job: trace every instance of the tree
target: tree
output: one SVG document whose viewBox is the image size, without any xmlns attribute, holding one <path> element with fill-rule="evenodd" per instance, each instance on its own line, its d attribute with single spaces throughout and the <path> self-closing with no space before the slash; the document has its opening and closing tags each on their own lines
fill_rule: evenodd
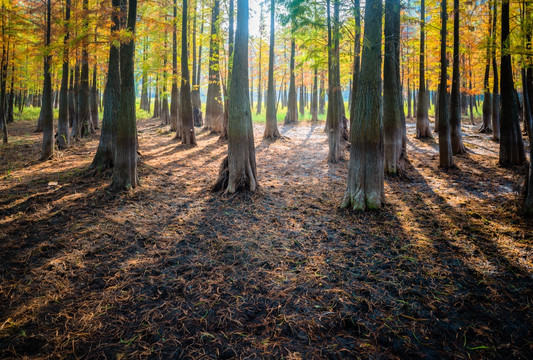
<svg viewBox="0 0 533 360">
<path fill-rule="evenodd" d="M 266 123 L 263 138 L 274 140 L 280 137 L 280 135 L 277 124 L 276 94 L 274 84 L 274 61 L 275 31 L 275 0 L 270 0 L 270 38 L 269 51 L 268 84 L 267 93 L 266 116 Z"/>
<path fill-rule="evenodd" d="M 355 29 L 354 51 L 353 72 L 352 84 L 350 104 L 350 122 L 352 122 L 355 117 L 356 108 L 355 107 L 355 100 L 357 96 L 360 68 L 361 26 L 360 4 L 360 0 L 354 0 L 354 7 Z"/>
<path fill-rule="evenodd" d="M 88 51 L 88 0 L 83 0 L 83 11 L 86 15 L 83 17 L 82 24 L 82 32 L 83 36 L 82 43 L 81 69 L 80 78 L 80 85 L 78 95 L 78 119 L 76 131 L 76 137 L 78 138 L 88 135 L 90 131 L 89 124 L 90 117 L 89 100 L 89 74 Z"/>
<path fill-rule="evenodd" d="M 488 28 L 489 32 L 487 40 L 486 61 L 484 76 L 484 94 L 482 112 L 483 123 L 480 132 L 483 133 L 488 133 L 492 132 L 491 120 L 492 114 L 492 96 L 490 92 L 489 82 L 490 72 L 490 67 L 491 59 L 490 54 L 492 43 L 492 17 L 491 13 L 492 9 L 492 1 L 490 0 L 488 1 L 489 17 L 489 24 Z"/>
<path fill-rule="evenodd" d="M 419 85 L 418 98 L 416 110 L 416 116 L 417 120 L 416 125 L 416 138 L 431 138 L 432 136 L 429 122 L 427 102 L 425 71 L 425 24 L 426 20 L 425 13 L 425 0 L 421 0 L 420 10 L 421 8 L 420 27 L 420 40 L 419 73 Z"/>
<path fill-rule="evenodd" d="M 263 39 L 265 27 L 265 21 L 263 9 L 263 2 L 260 5 L 260 29 L 259 46 L 258 50 L 259 54 L 258 69 L 258 90 L 257 88 L 258 94 L 258 98 L 256 112 L 257 116 L 261 113 L 262 105 L 262 49 Z"/>
<path fill-rule="evenodd" d="M 47 0 L 46 15 L 46 29 L 45 44 L 44 67 L 43 101 L 42 111 L 43 115 L 42 121 L 43 125 L 43 142 L 41 160 L 47 160 L 53 155 L 54 135 L 53 113 L 52 94 L 52 84 L 50 71 L 51 57 L 50 53 L 51 35 L 51 0 Z M 3 112 L 3 103 L 1 111 Z"/>
<path fill-rule="evenodd" d="M 120 46 L 118 41 L 117 34 L 120 28 L 120 12 L 125 10 L 119 8 L 122 0 L 112 0 L 111 25 L 111 36 L 108 65 L 107 80 L 104 92 L 104 109 L 100 139 L 96 154 L 91 164 L 90 169 L 102 171 L 113 167 L 115 159 L 115 147 L 117 127 L 117 120 L 119 113 L 119 107 L 121 96 L 120 51 Z"/>
<path fill-rule="evenodd" d="M 502 21 L 501 30 L 501 96 L 500 127 L 500 143 L 499 162 L 501 166 L 522 165 L 525 161 L 525 154 L 519 120 L 519 110 L 514 85 L 510 49 L 509 10 L 509 0 L 503 0 L 501 17 Z"/>
<path fill-rule="evenodd" d="M 181 67 L 180 110 L 181 128 L 177 130 L 176 139 L 181 131 L 182 144 L 196 145 L 196 141 L 194 127 L 190 80 L 188 62 L 188 54 L 187 43 L 188 39 L 187 34 L 187 22 L 188 16 L 187 11 L 188 7 L 187 0 L 183 0 L 182 13 L 182 32 Z"/>
<path fill-rule="evenodd" d="M 249 94 L 248 67 L 248 25 L 249 13 L 248 0 L 238 0 L 237 23 L 232 71 L 229 92 L 228 147 L 228 156 L 223 160 L 219 177 L 212 189 L 215 191 L 223 190 L 227 193 L 233 193 L 240 190 L 256 191 L 257 183 L 257 178 L 254 141 Z"/>
<path fill-rule="evenodd" d="M 442 20 L 441 31 L 440 74 L 439 95 L 439 163 L 440 167 L 447 169 L 454 167 L 452 152 L 449 123 L 449 114 L 448 99 L 447 82 L 448 78 L 447 71 L 446 45 L 447 29 L 447 7 L 446 0 L 441 0 L 441 22 Z"/>
<path fill-rule="evenodd" d="M 290 76 L 288 100 L 287 109 L 287 113 L 284 120 L 284 124 L 293 124 L 298 122 L 298 118 L 297 95 L 296 91 L 295 68 L 295 34 L 296 26 L 295 21 L 293 18 L 291 21 L 291 42 L 290 65 Z"/>
<path fill-rule="evenodd" d="M 497 18 L 497 0 L 493 0 L 493 5 L 492 32 L 492 43 L 491 50 L 492 54 L 493 76 L 492 108 L 492 118 L 493 140 L 498 142 L 500 139 L 500 99 L 499 88 L 498 71 L 498 67 L 496 57 L 496 40 Z"/>
<path fill-rule="evenodd" d="M 461 119 L 461 103 L 460 66 L 459 62 L 460 58 L 459 49 L 459 4 L 459 0 L 454 0 L 454 20 L 453 61 L 452 84 L 450 103 L 450 114 L 451 112 L 450 120 L 451 136 L 452 150 L 453 154 L 462 154 L 466 152 L 462 142 Z"/>
<path fill-rule="evenodd" d="M 342 89 L 340 84 L 339 43 L 339 30 L 340 26 L 339 19 L 339 11 L 340 5 L 339 0 L 334 0 L 334 22 L 333 26 L 332 39 L 328 36 L 328 46 L 329 44 L 328 55 L 330 57 L 329 66 L 329 76 L 328 105 L 326 125 L 326 129 L 328 137 L 328 147 L 329 149 L 327 158 L 328 162 L 335 163 L 339 161 L 342 157 L 341 138 L 341 127 L 344 115 L 344 105 L 342 97 Z M 327 0 L 328 12 L 328 26 L 329 24 L 329 8 L 330 0 Z"/>
<path fill-rule="evenodd" d="M 219 37 L 219 24 L 220 4 L 220 0 L 214 0 L 212 12 L 211 27 L 210 49 L 209 56 L 209 79 L 206 103 L 205 126 L 208 129 L 214 132 L 222 132 L 224 112 L 221 91 L 220 76 L 219 47 L 220 42 Z"/>
<path fill-rule="evenodd" d="M 402 94 L 401 90 L 400 67 L 400 0 L 385 0 L 385 23 L 384 27 L 385 45 L 384 67 L 383 74 L 383 107 L 388 111 L 384 111 L 383 117 L 384 135 L 384 165 L 385 173 L 392 175 L 397 175 L 399 164 L 402 153 L 402 144 L 405 133 L 405 119 Z"/>
<path fill-rule="evenodd" d="M 57 144 L 59 149 L 65 149 L 69 144 L 69 132 L 68 109 L 68 93 L 69 57 L 69 48 L 68 44 L 69 40 L 69 31 L 70 13 L 71 1 L 69 0 L 65 0 L 65 32 L 63 50 L 62 77 L 60 90 L 58 119 Z"/>
<path fill-rule="evenodd" d="M 343 208 L 351 208 L 355 210 L 376 209 L 380 208 L 384 199 L 383 137 L 381 86 L 381 50 L 382 28 L 382 0 L 367 0 L 365 10 L 364 45 L 362 55 L 361 69 L 356 99 L 356 107 L 357 111 L 350 130 L 351 146 L 348 173 L 347 188 L 341 206 Z"/>
<path fill-rule="evenodd" d="M 137 164 L 137 133 L 136 120 L 134 74 L 134 39 L 137 8 L 137 0 L 129 0 L 127 23 L 126 30 L 130 36 L 120 45 L 120 62 L 121 92 L 119 104 L 116 139 L 115 161 L 113 170 L 112 183 L 112 188 L 116 190 L 121 190 L 130 188 L 134 188 L 138 185 Z"/>
<path fill-rule="evenodd" d="M 177 65 L 177 0 L 173 0 L 173 18 L 172 27 L 173 31 L 172 46 L 172 78 L 171 93 L 170 116 L 170 131 L 176 131 L 176 137 L 181 139 L 181 127 L 179 124 L 179 95 L 177 83 L 178 74 Z M 182 29 L 182 32 L 187 30 Z"/>
</svg>

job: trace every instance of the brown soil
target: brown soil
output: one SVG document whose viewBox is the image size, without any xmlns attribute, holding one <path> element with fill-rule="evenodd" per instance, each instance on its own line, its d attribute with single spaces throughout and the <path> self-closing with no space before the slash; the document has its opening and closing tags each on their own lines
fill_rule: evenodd
<svg viewBox="0 0 533 360">
<path fill-rule="evenodd" d="M 345 187 L 347 163 L 326 164 L 327 146 L 322 124 L 280 127 L 286 139 L 275 142 L 261 142 L 262 126 L 255 126 L 260 191 L 228 197 L 208 192 L 227 147 L 214 135 L 199 131 L 197 148 L 182 146 L 155 120 L 139 121 L 141 187 L 118 195 L 109 190 L 110 172 L 91 177 L 86 171 L 97 146 L 98 136 L 81 141 L 48 162 L 38 162 L 41 136 L 32 132 L 34 123 L 17 122 L 10 129 L 10 143 L 0 148 L 0 359 L 223 359 L 227 358 L 304 359 L 438 359 L 533 358 L 533 223 L 520 215 L 520 190 L 527 168 L 504 169 L 497 166 L 498 145 L 472 127 L 465 126 L 465 144 L 470 153 L 455 158 L 458 168 L 446 173 L 438 168 L 437 141 L 414 140 L 412 123 L 409 127 L 409 160 L 404 177 L 386 180 L 386 204 L 382 212 L 354 213 L 338 209 Z"/>
</svg>

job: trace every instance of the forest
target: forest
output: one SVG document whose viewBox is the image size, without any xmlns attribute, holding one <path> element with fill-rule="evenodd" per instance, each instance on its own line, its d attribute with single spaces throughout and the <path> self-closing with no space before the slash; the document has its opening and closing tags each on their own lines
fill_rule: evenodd
<svg viewBox="0 0 533 360">
<path fill-rule="evenodd" d="M 533 0 L 0 0 L 0 359 L 533 359 Z"/>
</svg>

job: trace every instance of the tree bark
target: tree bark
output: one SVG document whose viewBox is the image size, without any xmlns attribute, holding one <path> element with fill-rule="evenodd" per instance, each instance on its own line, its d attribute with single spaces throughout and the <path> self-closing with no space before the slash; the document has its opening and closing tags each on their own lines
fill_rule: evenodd
<svg viewBox="0 0 533 360">
<path fill-rule="evenodd" d="M 384 169 L 386 174 L 393 175 L 397 175 L 399 168 L 400 158 L 402 154 L 402 142 L 405 130 L 402 121 L 402 115 L 404 110 L 401 90 L 400 69 L 400 11 L 401 9 L 400 0 L 385 0 L 385 23 L 384 27 L 385 45 L 384 67 L 383 78 L 383 107 L 388 110 L 383 112 L 384 142 Z"/>
<path fill-rule="evenodd" d="M 462 142 L 461 119 L 462 108 L 461 99 L 460 73 L 459 34 L 459 0 L 453 0 L 454 6 L 454 27 L 453 34 L 454 32 L 453 49 L 453 61 L 452 84 L 450 104 L 450 110 L 451 114 L 450 119 L 451 136 L 452 150 L 453 154 L 464 154 L 466 151 Z"/>
<path fill-rule="evenodd" d="M 491 133 L 492 131 L 491 121 L 492 115 L 492 96 L 490 92 L 489 81 L 490 73 L 491 53 L 490 53 L 492 45 L 492 2 L 493 1 L 489 0 L 488 4 L 489 10 L 489 25 L 488 44 L 486 54 L 486 61 L 484 77 L 484 94 L 482 112 L 483 123 L 479 133 Z"/>
<path fill-rule="evenodd" d="M 359 81 L 360 67 L 361 27 L 360 4 L 360 0 L 354 0 L 355 31 L 354 50 L 354 58 L 353 67 L 352 84 L 350 102 L 350 124 L 355 117 L 356 108 L 355 107 Z"/>
<path fill-rule="evenodd" d="M 498 70 L 498 66 L 496 56 L 496 44 L 497 12 L 497 1 L 495 0 L 493 2 L 493 9 L 492 16 L 493 14 L 492 27 L 492 45 L 491 50 L 492 54 L 493 76 L 493 82 L 492 105 L 492 118 L 493 140 L 498 142 L 500 139 L 500 98 L 499 89 Z"/>
<path fill-rule="evenodd" d="M 180 103 L 181 134 L 182 143 L 188 145 L 196 145 L 196 141 L 194 127 L 193 110 L 192 105 L 190 79 L 188 63 L 188 48 L 187 43 L 188 39 L 187 32 L 188 7 L 187 0 L 183 0 L 182 7 L 182 21 L 181 72 Z M 178 139 L 179 129 L 175 137 Z"/>
<path fill-rule="evenodd" d="M 104 92 L 104 108 L 100 138 L 96 154 L 91 164 L 90 169 L 100 172 L 113 167 L 115 159 L 115 147 L 117 128 L 117 120 L 119 113 L 120 94 L 121 90 L 120 65 L 120 47 L 115 45 L 111 40 L 110 45 L 108 65 L 107 80 Z M 121 0 L 112 0 L 111 24 L 111 33 L 113 37 L 120 28 L 120 15 L 119 11 L 124 11 L 125 9 L 119 10 Z"/>
<path fill-rule="evenodd" d="M 214 0 L 212 12 L 210 45 L 209 64 L 209 79 L 206 103 L 205 125 L 206 129 L 220 133 L 223 129 L 223 120 L 224 116 L 223 101 L 221 90 L 220 75 L 219 48 L 220 44 L 219 35 L 219 23 L 220 4 L 219 0 Z"/>
<path fill-rule="evenodd" d="M 46 15 L 46 35 L 45 39 L 46 54 L 44 57 L 44 73 L 43 96 L 43 102 L 42 106 L 43 116 L 43 142 L 41 160 L 46 160 L 52 157 L 54 148 L 54 140 L 53 108 L 52 89 L 52 84 L 50 70 L 51 56 L 49 51 L 51 36 L 51 0 L 47 0 Z M 3 106 L 1 111 L 4 111 Z"/>
<path fill-rule="evenodd" d="M 113 190 L 122 190 L 131 188 L 135 188 L 138 184 L 137 167 L 137 137 L 134 76 L 134 39 L 137 8 L 137 0 L 129 0 L 127 24 L 126 30 L 132 34 L 132 38 L 121 44 L 120 51 L 120 62 L 121 92 L 120 96 L 116 138 L 115 163 L 113 168 L 112 185 Z"/>
<path fill-rule="evenodd" d="M 332 37 L 331 42 L 331 46 L 328 53 L 331 59 L 328 62 L 330 65 L 329 75 L 330 81 L 329 81 L 327 122 L 326 129 L 328 137 L 328 162 L 335 163 L 342 159 L 341 130 L 343 111 L 344 106 L 342 96 L 342 89 L 340 85 L 339 36 L 339 31 L 340 25 L 339 20 L 340 0 L 334 0 L 334 17 Z M 329 0 L 327 2 L 329 14 Z"/>
<path fill-rule="evenodd" d="M 416 124 L 416 138 L 431 138 L 432 136 L 429 122 L 427 102 L 427 98 L 425 74 L 425 4 L 425 0 L 421 0 L 420 10 L 421 9 L 420 41 L 419 72 L 419 84 L 418 99 L 416 107 L 416 115 L 417 119 Z"/>
<path fill-rule="evenodd" d="M 172 48 L 172 78 L 171 93 L 170 116 L 170 131 L 176 131 L 176 138 L 181 138 L 181 129 L 179 115 L 179 94 L 177 82 L 178 77 L 177 58 L 177 0 L 173 0 L 173 22 L 172 29 L 173 27 Z M 182 32 L 187 30 L 182 29 Z"/>
<path fill-rule="evenodd" d="M 233 69 L 229 92 L 228 151 L 228 156 L 223 161 L 218 179 L 213 187 L 213 191 L 225 190 L 226 193 L 233 193 L 240 190 L 256 191 L 257 183 L 257 178 L 254 141 L 249 94 L 248 69 L 248 19 L 249 15 L 248 0 L 238 0 L 237 23 L 233 61 Z"/>
<path fill-rule="evenodd" d="M 63 49 L 62 77 L 59 100 L 57 143 L 59 149 L 64 149 L 69 145 L 70 139 L 69 135 L 68 106 L 68 91 L 69 81 L 68 77 L 69 73 L 69 50 L 68 43 L 70 34 L 69 33 L 70 12 L 71 0 L 65 0 L 65 33 Z"/>
<path fill-rule="evenodd" d="M 80 75 L 80 86 L 78 96 L 78 126 L 77 137 L 83 137 L 88 135 L 90 130 L 89 127 L 90 114 L 89 103 L 89 75 L 88 52 L 88 43 L 87 39 L 88 33 L 88 18 L 86 15 L 82 21 L 82 32 L 84 35 L 82 42 L 81 72 Z M 88 13 L 88 0 L 83 0 L 83 8 L 84 12 Z"/>
<path fill-rule="evenodd" d="M 365 17 L 364 43 L 358 89 L 356 100 L 357 111 L 350 130 L 351 140 L 350 158 L 348 172 L 347 188 L 341 206 L 343 208 L 351 208 L 355 210 L 376 209 L 381 208 L 384 198 L 383 136 L 381 85 L 381 50 L 382 28 L 382 0 L 366 0 Z"/>
<path fill-rule="evenodd" d="M 298 122 L 298 109 L 297 104 L 296 83 L 294 71 L 295 69 L 295 39 L 294 37 L 295 25 L 293 21 L 291 24 L 291 44 L 290 67 L 290 79 L 288 99 L 287 108 L 287 113 L 283 123 L 288 124 L 293 124 Z"/>
<path fill-rule="evenodd" d="M 319 114 L 321 114 L 321 115 L 325 113 L 325 86 L 324 71 L 321 71 L 320 82 L 319 101 Z"/>
<path fill-rule="evenodd" d="M 447 72 L 446 43 L 447 31 L 447 7 L 446 0 L 441 0 L 441 19 L 442 23 L 441 28 L 441 39 L 440 66 L 441 68 L 439 90 L 439 163 L 440 167 L 447 169 L 454 167 L 450 133 L 448 100 L 447 81 L 448 77 Z"/>
<path fill-rule="evenodd" d="M 3 138 L 3 143 L 8 143 L 8 138 L 7 125 L 6 118 L 4 110 L 4 106 L 6 98 L 6 89 L 8 58 L 8 48 L 6 52 L 6 43 L 2 41 L 2 56 L 0 64 L 0 125 L 2 126 Z M 5 26 L 6 28 L 5 19 L 5 4 L 6 3 L 2 2 L 2 12 L 0 15 L 2 19 L 2 39 L 6 38 L 5 37 Z"/>
<path fill-rule="evenodd" d="M 274 140 L 280 137 L 280 135 L 277 124 L 276 93 L 274 83 L 274 61 L 275 53 L 274 55 L 275 39 L 275 0 L 270 0 L 270 33 L 269 56 L 268 81 L 266 108 L 266 123 L 263 138 Z"/>
<path fill-rule="evenodd" d="M 526 161 L 523 142 L 519 120 L 519 110 L 514 87 L 512 67 L 510 51 L 509 26 L 509 0 L 502 0 L 502 13 L 501 17 L 502 21 L 501 38 L 501 100 L 500 125 L 500 143 L 499 162 L 501 166 L 521 165 Z"/>
<path fill-rule="evenodd" d="M 317 122 L 318 120 L 318 67 L 315 63 L 315 66 L 313 80 L 313 84 L 311 102 L 311 121 L 313 122 Z"/>
</svg>

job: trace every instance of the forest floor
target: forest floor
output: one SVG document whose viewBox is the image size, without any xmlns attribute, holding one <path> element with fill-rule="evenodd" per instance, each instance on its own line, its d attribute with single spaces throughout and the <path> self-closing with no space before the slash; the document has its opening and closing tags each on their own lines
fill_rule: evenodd
<svg viewBox="0 0 533 360">
<path fill-rule="evenodd" d="M 259 192 L 229 196 L 209 191 L 226 151 L 226 144 L 208 132 L 198 131 L 198 147 L 181 146 L 158 120 L 139 120 L 140 187 L 118 195 L 109 191 L 110 172 L 92 176 L 86 172 L 98 143 L 98 135 L 83 140 L 46 162 L 38 162 L 42 136 L 33 132 L 34 122 L 20 121 L 10 126 L 10 144 L 0 146 L 0 359 L 310 359 L 445 359 L 533 359 L 533 222 L 520 214 L 520 191 L 527 168 L 502 169 L 498 165 L 498 146 L 486 134 L 478 134 L 475 127 L 464 125 L 464 143 L 470 152 L 455 158 L 457 168 L 446 172 L 438 168 L 437 139 L 415 140 L 413 123 L 408 125 L 408 152 L 410 161 L 403 177 L 385 179 L 386 204 L 381 211 L 358 213 L 338 209 L 346 185 L 347 161 L 332 165 L 326 162 L 327 144 L 322 123 L 280 127 L 285 139 L 275 142 L 261 141 L 263 126 L 254 124 Z"/>
</svg>

